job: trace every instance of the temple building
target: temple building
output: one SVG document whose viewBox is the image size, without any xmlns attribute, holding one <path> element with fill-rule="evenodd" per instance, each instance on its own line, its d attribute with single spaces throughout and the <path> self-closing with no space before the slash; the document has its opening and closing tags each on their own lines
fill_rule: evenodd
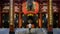
<svg viewBox="0 0 60 34">
<path fill-rule="evenodd" d="M 22 32 L 20 33 L 20 31 L 23 31 L 24 32 L 25 31 L 26 32 L 26 31 L 29 31 L 28 33 L 25 33 L 25 34 L 39 34 L 40 32 L 41 34 L 46 34 L 47 33 L 47 34 L 54 34 L 55 30 L 53 28 L 60 28 L 60 12 L 59 11 L 60 11 L 60 0 L 0 0 L 0 30 L 6 29 L 3 31 L 6 32 L 7 31 L 8 33 L 7 34 L 9 33 L 9 34 L 24 34 Z M 3 34 L 2 32 L 0 32 L 1 34 Z M 36 29 L 37 33 L 35 32 Z M 44 28 L 45 30 L 43 30 Z M 43 30 L 43 32 L 41 30 Z M 34 31 L 35 33 L 33 33 Z M 17 33 L 17 32 L 19 32 Z M 6 30 L 6 31 L 5 30 Z M 23 30 L 24 30 L 24 31 Z M 25 31 L 26 30 L 26 31 Z M 31 31 L 32 30 L 32 31 Z M 41 32 L 40 31 L 41 31 Z M 45 32 L 44 31 L 45 31 Z M 54 32 L 53 32 L 54 31 Z M 41 33 L 42 32 L 42 33 Z M 43 32 L 44 32 L 44 33 Z M 4 33 L 5 34 L 5 33 Z M 56 33 L 55 34 L 56 34 Z M 58 34 L 58 33 L 57 34 Z"/>
</svg>

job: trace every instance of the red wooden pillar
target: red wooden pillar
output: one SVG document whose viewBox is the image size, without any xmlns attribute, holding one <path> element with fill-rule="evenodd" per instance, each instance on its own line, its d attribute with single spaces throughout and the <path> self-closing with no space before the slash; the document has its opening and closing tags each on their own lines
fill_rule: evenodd
<svg viewBox="0 0 60 34">
<path fill-rule="evenodd" d="M 39 27 L 42 28 L 42 14 L 40 14 L 39 23 Z"/>
<path fill-rule="evenodd" d="M 60 4 L 58 4 L 58 8 L 59 12 L 58 11 L 59 15 L 58 26 L 59 29 L 60 27 Z"/>
<path fill-rule="evenodd" d="M 40 22 L 38 24 L 40 29 L 41 27 L 42 29 L 42 11 L 41 13 L 42 4 L 39 3 L 39 13 L 40 11 L 39 16 L 38 22 Z"/>
<path fill-rule="evenodd" d="M 22 26 L 22 10 L 21 12 L 22 6 L 21 8 L 22 4 L 20 2 L 19 4 L 19 9 L 20 7 L 19 14 L 19 21 L 18 25 L 19 23 L 19 28 L 23 27 Z"/>
<path fill-rule="evenodd" d="M 2 27 L 1 16 L 1 8 L 2 8 L 0 4 L 0 29 Z"/>
<path fill-rule="evenodd" d="M 60 28 L 60 12 L 59 12 L 59 23 L 58 23 L 58 27 Z M 60 8 L 59 8 L 60 9 Z M 60 11 L 60 10 L 59 10 Z"/>
</svg>

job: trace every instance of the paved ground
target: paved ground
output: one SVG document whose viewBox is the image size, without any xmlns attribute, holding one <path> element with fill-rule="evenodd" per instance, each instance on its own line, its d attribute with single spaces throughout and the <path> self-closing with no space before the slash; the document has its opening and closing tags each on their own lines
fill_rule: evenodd
<svg viewBox="0 0 60 34">
<path fill-rule="evenodd" d="M 37 29 L 31 29 L 31 33 L 30 34 L 47 34 L 47 30 L 43 28 L 41 29 L 35 28 Z M 16 28 L 15 30 L 15 34 L 29 34 L 29 30 L 27 27 L 26 29 L 22 28 L 23 29 Z M 9 29 L 5 28 L 0 28 L 0 34 L 9 34 Z M 58 28 L 54 28 L 53 30 L 53 34 L 60 34 L 60 29 Z"/>
<path fill-rule="evenodd" d="M 60 28 L 54 28 L 53 30 L 53 34 L 60 34 Z"/>
<path fill-rule="evenodd" d="M 37 28 L 35 29 L 31 29 L 31 33 L 30 34 L 47 34 L 47 30 L 42 28 L 43 29 L 39 29 Z M 24 29 L 25 28 L 21 29 L 16 29 L 15 34 L 29 34 L 29 30 L 28 28 Z"/>
<path fill-rule="evenodd" d="M 7 28 L 0 28 L 0 34 L 9 34 L 9 29 Z"/>
</svg>

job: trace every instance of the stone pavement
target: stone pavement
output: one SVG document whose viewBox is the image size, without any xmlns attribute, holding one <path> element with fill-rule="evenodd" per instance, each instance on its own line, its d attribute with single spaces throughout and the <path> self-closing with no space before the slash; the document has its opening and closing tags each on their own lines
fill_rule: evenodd
<svg viewBox="0 0 60 34">
<path fill-rule="evenodd" d="M 54 28 L 53 30 L 53 34 L 60 34 L 60 28 Z"/>
<path fill-rule="evenodd" d="M 33 29 L 35 28 L 31 29 L 31 33 L 30 34 L 47 34 L 47 30 L 43 28 L 41 29 L 37 28 Z M 28 28 L 24 29 L 24 28 L 20 29 L 16 29 L 15 34 L 29 34 L 29 30 Z"/>
<path fill-rule="evenodd" d="M 7 28 L 0 28 L 0 34 L 9 34 L 9 29 Z"/>
<path fill-rule="evenodd" d="M 47 34 L 47 29 L 41 28 L 34 28 L 36 29 L 32 28 L 31 31 L 31 33 L 30 34 Z M 29 30 L 28 28 L 15 28 L 15 34 L 29 34 Z M 0 28 L 0 34 L 9 34 L 9 28 Z M 54 28 L 53 30 L 53 34 L 60 34 L 60 28 Z"/>
</svg>

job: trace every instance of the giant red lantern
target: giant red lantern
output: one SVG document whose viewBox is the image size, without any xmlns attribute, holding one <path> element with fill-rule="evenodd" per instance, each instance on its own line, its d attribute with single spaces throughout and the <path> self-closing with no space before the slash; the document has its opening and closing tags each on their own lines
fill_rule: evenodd
<svg viewBox="0 0 60 34">
<path fill-rule="evenodd" d="M 39 10 L 39 4 L 38 3 L 33 1 L 33 10 L 31 11 L 30 9 L 28 12 L 27 3 L 28 2 L 24 2 L 22 5 L 22 11 L 25 15 L 28 14 L 37 14 Z"/>
</svg>

